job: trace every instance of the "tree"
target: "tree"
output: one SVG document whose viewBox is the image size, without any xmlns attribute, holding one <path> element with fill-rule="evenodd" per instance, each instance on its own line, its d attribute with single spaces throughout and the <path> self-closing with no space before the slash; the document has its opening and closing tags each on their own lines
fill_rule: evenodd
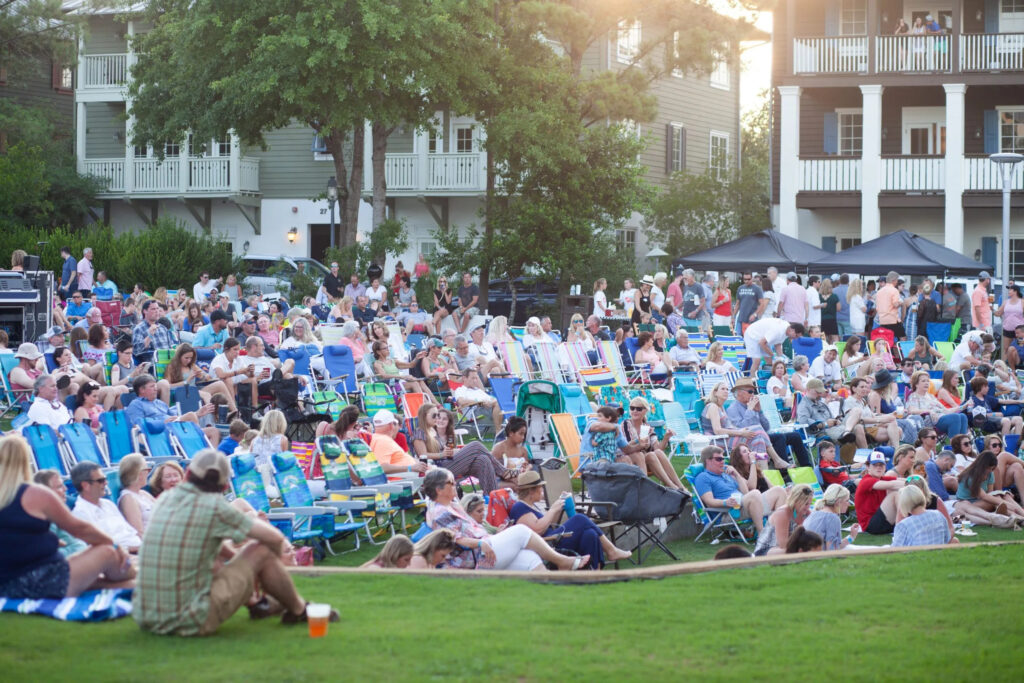
<svg viewBox="0 0 1024 683">
<path fill-rule="evenodd" d="M 0 130 L 8 131 L 8 142 L 11 146 L 6 155 L 0 155 L 0 218 L 29 225 L 62 225 L 81 226 L 90 207 L 105 181 L 78 174 L 69 141 L 62 135 L 63 127 L 52 109 L 22 106 L 11 100 L 0 100 Z"/>
<path fill-rule="evenodd" d="M 72 14 L 64 11 L 62 0 L 0 0 L 0 61 L 13 79 L 24 78 L 33 73 L 38 74 L 50 69 L 52 59 L 69 64 L 74 62 L 77 34 L 83 23 L 84 15 Z"/>
<path fill-rule="evenodd" d="M 699 251 L 764 229 L 770 225 L 769 185 L 770 177 L 768 145 L 770 132 L 769 121 L 770 104 L 764 92 L 762 105 L 743 116 L 742 167 L 734 170 L 725 178 L 710 170 L 702 174 L 678 173 L 673 176 L 668 187 L 653 204 L 646 217 L 646 230 L 652 240 L 663 245 L 671 255 L 678 256 Z"/>
<path fill-rule="evenodd" d="M 462 21 L 468 14 L 460 0 L 377 0 L 371 3 L 360 0 L 151 0 L 145 12 L 154 29 L 133 39 L 138 58 L 129 92 L 136 123 L 133 133 L 134 144 L 152 144 L 160 150 L 166 140 L 183 140 L 189 130 L 197 140 L 223 137 L 230 130 L 246 145 L 263 145 L 265 133 L 299 120 L 322 138 L 326 151 L 332 155 L 339 184 L 341 246 L 354 244 L 363 183 L 364 121 L 379 121 L 384 132 L 398 121 L 419 118 L 408 108 L 422 105 L 425 95 L 456 81 L 443 72 L 443 66 L 459 62 L 460 44 L 471 43 Z"/>
<path fill-rule="evenodd" d="M 492 263 L 513 269 L 526 264 L 558 281 L 561 294 L 587 271 L 587 264 L 612 248 L 614 232 L 635 211 L 643 211 L 649 195 L 637 157 L 643 143 L 623 135 L 624 129 L 607 122 L 648 121 L 654 117 L 657 105 L 649 85 L 673 71 L 707 72 L 727 45 L 732 45 L 742 26 L 712 11 L 709 2 L 668 0 L 561 0 L 514 2 L 510 0 L 496 4 L 496 88 L 481 95 L 476 116 L 487 129 L 488 179 L 483 230 L 478 250 L 483 300 Z M 650 29 L 625 69 L 595 71 L 584 67 L 586 55 L 593 53 L 604 38 L 640 16 Z"/>
</svg>

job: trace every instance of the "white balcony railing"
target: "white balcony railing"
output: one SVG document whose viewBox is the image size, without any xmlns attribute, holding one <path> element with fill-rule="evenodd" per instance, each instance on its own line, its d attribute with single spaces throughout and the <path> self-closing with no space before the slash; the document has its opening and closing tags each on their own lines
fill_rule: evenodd
<svg viewBox="0 0 1024 683">
<path fill-rule="evenodd" d="M 88 89 L 118 87 L 124 85 L 127 81 L 127 71 L 128 55 L 124 53 L 117 54 L 97 54 L 81 56 L 83 64 L 83 81 L 80 87 Z"/>
<path fill-rule="evenodd" d="M 387 153 L 385 163 L 385 177 L 388 190 L 414 190 L 418 188 L 418 180 L 419 156 L 415 154 L 397 154 Z"/>
<path fill-rule="evenodd" d="M 425 154 L 411 153 L 387 153 L 385 163 L 385 178 L 389 192 L 482 192 L 485 188 L 484 170 L 486 157 L 484 152 L 470 153 Z M 364 181 L 364 191 L 369 192 L 372 187 L 372 173 L 368 161 Z"/>
<path fill-rule="evenodd" d="M 428 166 L 427 189 L 444 190 L 468 190 L 479 189 L 481 185 L 482 154 L 477 153 L 457 154 L 437 154 L 428 156 Z"/>
<path fill-rule="evenodd" d="M 1003 188 L 1003 178 L 1001 168 L 987 157 L 968 157 L 963 159 L 964 167 L 964 190 L 987 191 L 996 191 L 1001 192 Z M 1024 165 L 1018 164 L 1013 167 L 1011 188 L 1016 191 L 1024 190 Z"/>
<path fill-rule="evenodd" d="M 868 67 L 868 41 L 866 36 L 846 36 L 844 37 L 812 38 L 794 38 L 793 51 L 794 73 L 799 74 L 854 73 L 866 72 Z"/>
<path fill-rule="evenodd" d="M 899 36 L 880 36 L 876 38 L 876 72 L 881 73 L 920 72 L 949 72 L 951 63 L 950 48 L 952 37 L 943 35 L 901 35 Z"/>
<path fill-rule="evenodd" d="M 175 195 L 250 192 L 259 192 L 259 159 L 244 157 L 238 160 L 238 182 L 233 182 L 232 157 L 191 157 L 183 161 L 188 165 L 182 176 L 182 158 L 166 158 L 162 161 L 148 158 L 136 158 L 127 163 L 124 158 L 108 159 L 85 159 L 84 164 L 84 173 L 109 180 L 103 194 L 154 194 Z"/>
<path fill-rule="evenodd" d="M 1024 33 L 1008 33 L 1006 34 L 966 34 L 961 36 L 960 67 L 962 71 L 1024 71 Z"/>
<path fill-rule="evenodd" d="M 898 156 L 898 157 L 882 157 L 882 184 L 881 189 L 885 191 L 908 192 L 915 192 L 942 191 L 945 186 L 945 158 L 935 156 Z"/>
<path fill-rule="evenodd" d="M 816 192 L 856 192 L 861 190 L 861 173 L 862 163 L 860 158 L 830 157 L 832 158 L 805 158 L 799 160 L 799 174 L 800 180 L 799 191 Z"/>
<path fill-rule="evenodd" d="M 85 161 L 85 174 L 106 179 L 107 185 L 104 191 L 108 193 L 123 192 L 125 187 L 124 182 L 125 178 L 124 173 L 125 162 L 123 158 L 116 159 L 90 159 Z"/>
</svg>

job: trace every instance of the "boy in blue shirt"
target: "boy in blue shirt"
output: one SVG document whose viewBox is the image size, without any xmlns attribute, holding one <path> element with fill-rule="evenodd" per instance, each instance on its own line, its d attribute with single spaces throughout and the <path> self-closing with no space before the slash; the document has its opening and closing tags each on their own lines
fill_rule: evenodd
<svg viewBox="0 0 1024 683">
<path fill-rule="evenodd" d="M 244 437 L 248 429 L 248 425 L 243 421 L 239 419 L 234 419 L 229 426 L 229 433 L 228 437 L 222 440 L 218 446 L 218 450 L 222 452 L 227 456 L 231 456 L 238 447 L 240 442 Z"/>
</svg>

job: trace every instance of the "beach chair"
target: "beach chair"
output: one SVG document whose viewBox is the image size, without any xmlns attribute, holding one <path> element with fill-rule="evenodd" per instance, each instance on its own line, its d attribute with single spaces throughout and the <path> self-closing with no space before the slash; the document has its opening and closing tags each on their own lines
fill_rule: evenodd
<svg viewBox="0 0 1024 683">
<path fill-rule="evenodd" d="M 699 397 L 698 382 L 698 374 L 690 372 L 674 372 L 673 393 L 673 399 L 684 411 L 688 416 L 692 416 L 694 406 Z"/>
<path fill-rule="evenodd" d="M 731 508 L 718 508 L 706 506 L 701 499 L 694 484 L 695 479 L 704 469 L 703 464 L 695 463 L 687 467 L 682 479 L 691 496 L 693 514 L 696 524 L 703 528 L 693 541 L 698 541 L 706 534 L 711 533 L 710 540 L 727 538 L 749 545 L 749 541 L 743 530 L 752 526 L 751 519 L 741 520 L 734 515 L 738 512 Z"/>
<path fill-rule="evenodd" d="M 62 451 L 57 433 L 49 425 L 28 425 L 22 429 L 22 434 L 28 443 L 31 449 L 36 470 L 51 469 L 58 471 L 63 476 L 67 476 L 70 471 L 70 466 L 67 462 Z"/>
<path fill-rule="evenodd" d="M 762 413 L 768 421 L 769 425 L 769 431 L 773 433 L 780 433 L 792 431 L 796 431 L 800 433 L 802 439 L 809 449 L 815 443 L 815 439 L 807 434 L 805 425 L 795 422 L 783 423 L 776 399 L 768 394 L 759 394 L 760 405 Z M 795 404 L 793 411 L 795 414 Z"/>
<path fill-rule="evenodd" d="M 581 382 L 586 390 L 593 396 L 598 396 L 604 387 L 616 386 L 620 386 L 614 371 L 607 367 L 593 367 L 580 370 L 578 374 Z"/>
<path fill-rule="evenodd" d="M 406 422 L 406 429 L 409 436 L 417 428 L 417 424 L 418 413 L 426 398 L 423 393 L 415 392 L 406 392 L 401 398 L 402 411 Z"/>
<path fill-rule="evenodd" d="M 403 333 L 400 325 L 395 321 L 388 321 L 384 323 L 389 333 L 388 338 L 388 343 L 391 355 L 395 359 L 405 362 L 409 362 L 410 354 L 403 339 Z"/>
<path fill-rule="evenodd" d="M 568 361 L 570 372 L 576 381 L 583 384 L 583 380 L 580 374 L 583 370 L 591 369 L 593 366 L 588 352 L 583 342 L 575 341 L 577 342 L 564 342 L 559 347 L 564 354 Z"/>
<path fill-rule="evenodd" d="M 817 502 L 823 498 L 823 491 L 814 467 L 792 467 L 787 470 L 790 480 L 794 484 L 806 484 L 811 487 L 814 495 L 814 501 Z"/>
<path fill-rule="evenodd" d="M 534 346 L 538 369 L 535 375 L 541 378 L 557 383 L 564 381 L 557 347 L 552 344 L 538 344 Z"/>
<path fill-rule="evenodd" d="M 426 507 L 424 502 L 415 500 L 414 493 L 419 486 L 420 478 L 417 473 L 404 473 L 392 475 L 398 480 L 389 479 L 371 450 L 362 440 L 353 440 L 342 443 L 350 469 L 364 486 L 375 489 L 383 494 L 387 494 L 388 508 L 383 509 L 378 506 L 378 512 L 389 514 L 388 525 L 393 527 L 394 522 L 400 515 L 403 529 L 407 528 L 405 512 L 409 510 Z"/>
<path fill-rule="evenodd" d="M 356 486 L 353 479 L 353 473 L 348 457 L 348 448 L 335 435 L 323 435 L 316 439 L 316 451 L 320 459 L 326 485 L 327 498 L 328 502 L 359 502 L 362 506 L 358 511 L 359 516 L 367 526 L 367 540 L 372 544 L 376 544 L 375 535 L 369 526 L 370 521 L 374 522 L 379 534 L 388 531 L 394 531 L 390 524 L 381 525 L 379 519 L 382 515 L 387 521 L 395 508 L 391 501 L 393 494 L 397 495 L 405 489 L 401 485 L 367 486 Z M 366 447 L 365 443 L 358 439 L 352 440 Z"/>
<path fill-rule="evenodd" d="M 563 383 L 559 385 L 559 390 L 562 395 L 565 411 L 575 417 L 578 426 L 581 430 L 585 426 L 588 416 L 593 413 L 593 409 L 583 389 L 579 384 L 571 383 Z"/>
<path fill-rule="evenodd" d="M 328 324 L 320 324 L 317 329 L 321 336 L 321 340 L 325 349 L 329 346 L 335 346 L 339 345 L 342 338 L 342 329 L 343 325 L 339 324 Z"/>
<path fill-rule="evenodd" d="M 9 374 L 18 364 L 19 360 L 11 353 L 1 353 L 0 358 L 0 373 L 2 377 L 0 384 L 0 419 L 10 413 L 18 410 L 27 411 L 28 405 L 32 399 L 32 390 L 22 389 L 14 389 L 10 383 Z"/>
<path fill-rule="evenodd" d="M 691 463 L 695 463 L 700 455 L 700 451 L 707 445 L 715 444 L 728 451 L 727 445 L 729 437 L 725 435 L 705 434 L 691 429 L 688 416 L 684 414 L 684 419 L 680 419 L 679 411 L 672 403 L 663 405 L 666 419 L 666 427 L 670 428 L 674 433 L 670 440 L 670 445 L 676 454 L 691 458 Z"/>
<path fill-rule="evenodd" d="M 405 341 L 405 345 L 410 355 L 422 349 L 425 341 L 427 339 L 426 335 L 418 333 L 410 333 Z"/>
<path fill-rule="evenodd" d="M 812 362 L 820 354 L 824 344 L 820 338 L 806 337 L 798 337 L 792 341 L 794 358 L 797 354 L 807 356 L 808 362 Z"/>
<path fill-rule="evenodd" d="M 104 411 L 99 417 L 107 460 L 112 466 L 116 466 L 125 455 L 135 452 L 132 435 L 132 427 L 125 415 L 124 411 Z"/>
<path fill-rule="evenodd" d="M 699 374 L 698 383 L 701 396 L 706 397 L 719 383 L 724 381 L 730 390 L 734 387 L 736 382 L 741 377 L 740 373 L 729 373 L 723 374 L 710 372 L 703 372 Z"/>
<path fill-rule="evenodd" d="M 172 443 L 169 430 L 166 425 L 160 425 L 158 429 L 151 427 L 143 421 L 142 426 L 136 426 L 133 431 L 135 451 L 144 453 L 151 458 L 179 459 L 179 453 Z"/>
<path fill-rule="evenodd" d="M 515 340 L 521 342 L 525 337 L 525 326 L 510 326 L 509 331 Z"/>
<path fill-rule="evenodd" d="M 625 387 L 629 382 L 619 349 L 615 343 L 610 341 L 598 341 L 597 346 L 598 353 L 607 368 L 611 370 L 615 377 L 616 382 Z"/>
<path fill-rule="evenodd" d="M 462 382 L 456 379 L 452 375 L 447 382 L 452 393 L 449 403 L 455 418 L 454 426 L 457 432 L 465 431 L 468 435 L 468 430 L 464 429 L 466 425 L 471 425 L 477 435 L 478 440 L 483 438 L 482 434 L 493 421 L 490 410 L 477 405 L 465 407 L 460 406 L 454 396 L 455 391 L 463 386 Z M 493 426 L 496 433 L 501 425 Z M 481 429 L 481 421 L 483 421 L 483 429 Z"/>
<path fill-rule="evenodd" d="M 326 339 L 323 354 L 326 376 L 321 384 L 326 389 L 331 389 L 351 396 L 359 394 L 359 389 L 354 360 L 350 348 L 340 344 L 326 345 Z"/>
<path fill-rule="evenodd" d="M 307 481 L 322 480 L 323 476 L 320 464 L 315 452 L 315 444 L 311 442 L 304 442 L 292 441 L 290 444 L 290 450 L 295 456 L 307 480 Z"/>
<path fill-rule="evenodd" d="M 71 466 L 83 462 L 91 462 L 105 469 L 109 464 L 94 434 L 89 426 L 83 423 L 71 423 L 59 426 L 58 431 L 61 441 L 61 445 L 65 454 L 65 461 Z"/>
<path fill-rule="evenodd" d="M 297 376 L 304 376 L 309 380 L 308 391 L 315 391 L 317 388 L 317 380 L 311 368 L 311 355 L 305 346 L 297 346 L 299 347 L 286 348 L 277 350 L 279 360 L 283 363 L 290 359 L 294 361 L 294 365 L 293 374 Z"/>
<path fill-rule="evenodd" d="M 167 349 L 157 349 L 154 354 L 153 363 L 154 378 L 159 380 L 164 378 L 164 374 L 168 365 L 173 358 L 176 351 L 176 347 Z"/>
<path fill-rule="evenodd" d="M 950 361 L 955 350 L 955 343 L 948 341 L 933 342 L 934 348 L 941 354 L 946 362 Z"/>
<path fill-rule="evenodd" d="M 396 405 L 395 398 L 387 384 L 383 382 L 369 382 L 362 385 L 362 398 L 364 410 L 368 417 L 372 418 L 379 410 L 386 409 L 397 414 L 398 410 Z"/>
<path fill-rule="evenodd" d="M 349 405 L 346 399 L 335 391 L 330 390 L 326 391 L 318 391 L 313 393 L 312 398 L 313 408 L 318 414 L 329 415 L 332 421 L 336 421 L 343 409 Z"/>
<path fill-rule="evenodd" d="M 184 459 L 190 460 L 203 449 L 213 448 L 206 435 L 197 424 L 190 422 L 173 422 L 167 424 L 172 444 Z"/>
<path fill-rule="evenodd" d="M 491 390 L 498 402 L 505 420 L 516 414 L 516 399 L 518 388 L 521 382 L 518 378 L 512 377 L 491 377 L 489 381 Z"/>
<path fill-rule="evenodd" d="M 775 469 L 766 469 L 761 472 L 762 475 L 769 484 L 773 486 L 777 486 L 785 488 L 786 484 L 780 471 Z"/>
<path fill-rule="evenodd" d="M 581 469 L 589 462 L 590 458 L 581 458 L 582 439 L 581 432 L 573 415 L 566 413 L 554 413 L 549 416 L 549 427 L 555 447 L 555 456 L 569 464 L 572 478 L 579 478 Z"/>
<path fill-rule="evenodd" d="M 531 378 L 531 373 L 527 359 L 521 342 L 517 341 L 501 341 L 497 343 L 497 351 L 504 361 L 505 367 L 509 374 L 522 380 L 527 380 Z"/>
</svg>

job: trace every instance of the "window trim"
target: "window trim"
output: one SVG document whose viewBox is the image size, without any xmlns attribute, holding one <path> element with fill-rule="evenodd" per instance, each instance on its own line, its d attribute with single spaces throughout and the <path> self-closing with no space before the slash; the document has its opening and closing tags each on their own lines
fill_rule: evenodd
<svg viewBox="0 0 1024 683">
<path fill-rule="evenodd" d="M 635 60 L 639 50 L 642 38 L 642 25 L 640 19 L 636 19 L 631 22 L 624 20 L 619 22 L 616 29 L 615 52 L 616 59 L 619 63 L 626 64 L 631 64 Z"/>
<path fill-rule="evenodd" d="M 732 66 L 727 56 L 719 59 L 709 74 L 709 85 L 714 88 L 726 91 L 731 91 L 731 86 Z M 724 79 L 720 76 L 724 72 Z"/>
<path fill-rule="evenodd" d="M 837 115 L 837 125 L 836 156 L 857 158 L 863 155 L 863 108 L 853 107 L 851 108 L 836 108 L 835 112 Z M 861 123 L 860 152 L 856 153 L 843 151 L 843 143 L 844 137 L 842 133 L 843 129 L 842 116 L 861 115 Z"/>
<path fill-rule="evenodd" d="M 709 133 L 708 158 L 708 170 L 714 173 L 720 181 L 724 181 L 728 179 L 728 175 L 731 170 L 730 156 L 731 150 L 731 135 L 727 132 L 711 129 Z M 718 169 L 714 164 L 714 141 L 716 138 L 725 140 L 726 145 L 724 158 L 725 164 L 724 168 Z"/>
<path fill-rule="evenodd" d="M 867 35 L 867 25 L 868 21 L 867 12 L 867 0 L 840 0 L 839 5 L 838 28 L 839 36 L 862 36 Z M 844 16 L 849 12 L 857 12 L 863 14 L 863 31 L 853 32 L 845 32 L 844 28 L 845 20 Z M 848 10 L 845 6 L 847 2 L 855 2 L 859 4 L 861 9 L 857 10 L 853 9 Z"/>
<path fill-rule="evenodd" d="M 1020 114 L 1024 114 L 1024 106 L 1016 105 L 1008 105 L 1004 106 L 996 106 L 997 116 L 997 121 L 998 127 L 997 131 L 998 145 L 999 152 L 1015 151 L 1013 150 L 1008 150 L 1003 147 L 1003 139 L 1002 128 L 1003 126 L 1002 117 L 1004 113 Z M 1024 149 L 1024 145 L 1022 145 L 1022 149 Z"/>
<path fill-rule="evenodd" d="M 669 127 L 671 132 L 670 137 L 667 143 L 669 146 L 669 155 L 671 159 L 671 168 L 670 173 L 676 173 L 686 171 L 685 139 L 686 133 L 686 125 L 674 121 L 669 123 Z"/>
<path fill-rule="evenodd" d="M 74 68 L 61 62 L 54 58 L 51 62 L 51 88 L 59 94 L 69 95 L 74 93 Z M 64 77 L 65 73 L 70 74 L 70 86 L 64 86 Z"/>
<path fill-rule="evenodd" d="M 621 227 L 616 230 L 616 253 L 625 253 L 628 251 L 634 256 L 636 255 L 637 241 L 637 236 L 638 230 L 634 227 Z"/>
</svg>

